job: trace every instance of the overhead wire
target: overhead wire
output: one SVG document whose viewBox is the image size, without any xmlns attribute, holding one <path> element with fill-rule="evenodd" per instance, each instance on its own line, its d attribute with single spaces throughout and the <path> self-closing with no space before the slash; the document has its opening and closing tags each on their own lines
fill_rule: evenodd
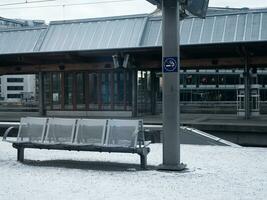
<svg viewBox="0 0 267 200">
<path fill-rule="evenodd" d="M 58 1 L 56 0 L 45 0 L 31 1 L 25 0 L 25 2 L 18 2 L 12 3 L 0 4 L 0 7 L 6 6 L 21 5 L 26 4 L 41 3 L 47 2 Z"/>
<path fill-rule="evenodd" d="M 98 1 L 92 2 L 78 3 L 62 4 L 47 5 L 31 6 L 29 7 L 28 5 L 27 7 L 23 6 L 19 7 L 15 7 L 0 8 L 1 10 L 24 9 L 40 8 L 57 7 L 68 7 L 72 6 L 87 5 L 101 4 L 118 3 L 124 2 L 137 1 L 135 0 L 113 0 L 109 1 Z M 42 1 L 57 1 L 55 0 L 39 0 Z M 36 0 L 35 2 L 37 2 Z M 25 5 L 25 2 L 24 3 Z M 1 4 L 0 6 L 1 7 Z"/>
</svg>

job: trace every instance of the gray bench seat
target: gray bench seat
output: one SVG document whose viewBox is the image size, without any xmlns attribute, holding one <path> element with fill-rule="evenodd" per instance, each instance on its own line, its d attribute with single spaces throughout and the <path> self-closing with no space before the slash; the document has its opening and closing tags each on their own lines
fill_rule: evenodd
<svg viewBox="0 0 267 200">
<path fill-rule="evenodd" d="M 7 137 L 12 127 L 8 128 L 4 135 L 3 140 L 4 141 L 13 143 L 13 147 L 17 149 L 17 157 L 18 161 L 23 162 L 24 158 L 24 148 L 31 148 L 44 149 L 63 150 L 108 152 L 129 153 L 135 153 L 140 155 L 141 168 L 145 169 L 147 162 L 147 155 L 150 150 L 145 143 L 144 139 L 143 124 L 142 120 L 119 120 L 113 119 L 109 120 L 101 119 L 76 119 L 54 118 L 39 118 L 27 117 L 21 119 L 21 122 L 16 140 L 8 140 Z"/>
</svg>

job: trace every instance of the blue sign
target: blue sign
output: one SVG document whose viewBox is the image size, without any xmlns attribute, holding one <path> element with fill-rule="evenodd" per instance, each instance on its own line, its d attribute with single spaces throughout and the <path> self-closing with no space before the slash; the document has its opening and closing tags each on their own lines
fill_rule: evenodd
<svg viewBox="0 0 267 200">
<path fill-rule="evenodd" d="M 163 60 L 163 72 L 178 72 L 178 61 L 177 57 L 164 57 Z"/>
</svg>

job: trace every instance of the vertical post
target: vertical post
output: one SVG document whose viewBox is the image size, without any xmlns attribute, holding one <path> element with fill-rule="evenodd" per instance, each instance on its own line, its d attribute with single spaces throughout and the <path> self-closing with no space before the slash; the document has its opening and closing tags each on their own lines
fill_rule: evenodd
<svg viewBox="0 0 267 200">
<path fill-rule="evenodd" d="M 110 101 L 111 106 L 112 107 L 110 107 L 113 112 L 114 110 L 114 73 L 112 70 L 110 73 L 110 97 L 111 103 Z"/>
<path fill-rule="evenodd" d="M 101 91 L 103 90 L 101 90 L 102 84 L 102 73 L 98 72 L 97 75 L 97 97 L 98 109 L 99 111 L 102 110 L 102 95 Z"/>
<path fill-rule="evenodd" d="M 137 70 L 134 69 L 132 72 L 132 115 L 133 117 L 137 117 Z"/>
<path fill-rule="evenodd" d="M 140 154 L 140 161 L 141 169 L 144 169 L 144 171 L 147 167 L 147 155 L 146 154 L 144 155 L 145 154 Z"/>
<path fill-rule="evenodd" d="M 249 119 L 250 117 L 250 113 L 251 115 L 250 110 L 250 75 L 249 71 L 248 56 L 246 56 L 245 61 L 244 78 L 244 103 L 245 115 L 245 119 Z"/>
<path fill-rule="evenodd" d="M 84 72 L 84 80 L 85 88 L 84 86 L 85 90 L 84 92 L 85 94 L 85 108 L 87 112 L 89 109 L 89 74 L 88 72 Z"/>
<path fill-rule="evenodd" d="M 77 95 L 78 97 L 77 88 L 77 79 L 78 73 L 73 72 L 72 75 L 71 73 L 73 79 L 72 80 L 72 100 L 73 110 L 76 111 L 77 109 Z"/>
<path fill-rule="evenodd" d="M 127 109 L 127 73 L 128 73 L 125 69 L 123 72 L 123 99 L 124 111 L 128 110 Z"/>
<path fill-rule="evenodd" d="M 163 41 L 162 53 L 163 57 L 162 62 L 163 64 L 162 68 L 163 76 L 163 164 L 159 166 L 159 169 L 164 170 L 183 170 L 185 167 L 185 165 L 180 163 L 180 111 L 179 104 L 180 106 L 179 91 L 180 93 L 179 70 L 180 66 L 179 59 L 180 61 L 179 54 L 180 56 L 179 47 L 179 28 L 180 30 L 179 22 L 180 24 L 179 15 L 179 2 L 175 0 L 162 0 L 162 5 L 163 21 L 162 25 Z"/>
<path fill-rule="evenodd" d="M 39 94 L 38 92 L 39 96 L 39 114 L 40 116 L 44 116 L 45 115 L 44 96 L 44 72 L 39 72 L 39 82 L 38 80 L 39 84 Z"/>
<path fill-rule="evenodd" d="M 50 110 L 53 110 L 53 76 L 52 72 L 49 72 L 49 96 Z"/>
<path fill-rule="evenodd" d="M 24 161 L 24 148 L 22 147 L 18 147 L 17 150 L 17 161 L 22 162 Z"/>
<path fill-rule="evenodd" d="M 60 72 L 60 86 L 61 92 L 60 90 L 61 94 L 61 98 L 60 100 L 61 106 L 61 110 L 64 110 L 65 108 L 65 72 Z"/>
<path fill-rule="evenodd" d="M 151 77 L 150 75 L 151 81 L 150 79 L 151 92 L 150 96 L 151 102 L 151 114 L 154 115 L 156 114 L 156 75 L 155 71 L 151 71 Z"/>
</svg>

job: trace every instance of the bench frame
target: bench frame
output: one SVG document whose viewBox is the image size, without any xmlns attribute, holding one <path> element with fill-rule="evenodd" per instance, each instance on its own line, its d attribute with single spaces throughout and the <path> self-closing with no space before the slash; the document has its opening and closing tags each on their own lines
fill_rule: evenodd
<svg viewBox="0 0 267 200">
<path fill-rule="evenodd" d="M 137 147 L 132 147 L 110 146 L 97 145 L 75 144 L 54 144 L 33 142 L 23 142 L 11 141 L 6 139 L 9 133 L 13 128 L 14 127 L 9 127 L 6 131 L 4 135 L 3 140 L 4 141 L 12 143 L 12 146 L 17 149 L 17 161 L 24 163 L 24 151 L 26 148 L 37 149 L 58 150 L 79 151 L 88 151 L 101 152 L 105 152 L 112 153 L 110 152 L 119 153 L 127 153 L 138 154 L 140 157 L 140 165 L 141 169 L 147 169 L 147 156 L 150 151 L 150 148 L 148 147 L 149 143 L 145 144 L 144 140 L 143 123 L 138 126 L 141 126 L 138 134 L 137 143 Z"/>
</svg>

